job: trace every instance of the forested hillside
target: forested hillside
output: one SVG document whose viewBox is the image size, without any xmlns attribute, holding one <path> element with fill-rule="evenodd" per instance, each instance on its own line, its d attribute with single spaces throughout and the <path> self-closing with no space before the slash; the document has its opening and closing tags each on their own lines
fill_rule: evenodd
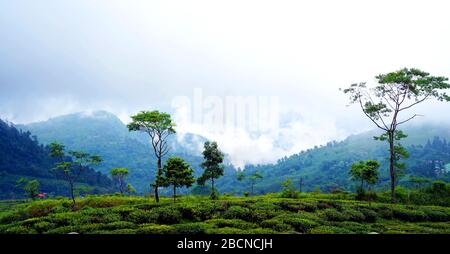
<svg viewBox="0 0 450 254">
<path fill-rule="evenodd" d="M 16 186 L 19 179 L 23 177 L 29 179 L 37 179 L 40 183 L 41 191 L 53 195 L 68 195 L 67 190 L 66 183 L 60 180 L 50 171 L 54 166 L 55 160 L 49 156 L 49 150 L 43 145 L 38 142 L 36 136 L 32 136 L 30 132 L 24 132 L 1 120 L 0 121 L 0 199 L 11 198 L 22 198 L 23 194 L 22 190 Z M 90 168 L 85 168 L 77 181 L 83 186 L 89 188 L 91 193 L 102 193 L 111 191 L 111 180 L 106 176 Z"/>
<path fill-rule="evenodd" d="M 263 177 L 255 186 L 255 192 L 260 193 L 265 193 L 279 191 L 281 187 L 281 182 L 291 178 L 296 188 L 300 188 L 300 181 L 304 182 L 302 186 L 305 191 L 321 190 L 323 192 L 329 192 L 337 190 L 353 190 L 354 186 L 350 179 L 348 172 L 352 163 L 362 160 L 373 159 L 380 161 L 381 165 L 380 171 L 381 175 L 377 188 L 386 190 L 389 179 L 387 165 L 388 152 L 386 143 L 374 140 L 373 136 L 380 135 L 376 132 L 369 132 L 358 135 L 352 136 L 341 142 L 330 142 L 323 146 L 313 148 L 288 157 L 282 158 L 275 164 L 267 165 L 250 165 L 244 168 L 244 174 L 250 175 L 255 172 L 260 172 Z M 450 139 L 450 127 L 437 125 L 425 125 L 423 126 L 410 126 L 404 130 L 408 136 L 405 140 L 405 145 L 410 154 L 409 158 L 404 160 L 406 164 L 405 175 L 399 179 L 400 185 L 407 186 L 411 185 L 409 176 L 420 176 L 435 179 L 442 179 L 448 181 L 450 176 L 450 143 L 446 141 Z M 242 192 L 242 184 L 236 180 L 236 176 L 229 175 L 219 180 L 224 191 L 231 192 Z"/>
<path fill-rule="evenodd" d="M 156 169 L 155 159 L 149 141 L 148 135 L 137 133 L 129 132 L 125 124 L 120 121 L 118 117 L 110 113 L 103 111 L 96 111 L 90 114 L 80 113 L 66 115 L 50 119 L 47 121 L 24 125 L 20 125 L 19 128 L 29 131 L 38 137 L 39 142 L 48 144 L 54 141 L 58 141 L 64 144 L 71 149 L 81 150 L 100 155 L 105 161 L 97 168 L 103 173 L 108 174 L 111 169 L 115 167 L 125 167 L 130 169 L 128 180 L 136 188 L 138 192 L 149 192 L 149 183 L 154 180 L 154 173 Z M 205 139 L 200 136 L 186 134 L 188 135 L 171 137 L 170 142 L 170 156 L 179 156 L 184 158 L 195 170 L 195 175 L 200 174 L 200 164 L 202 159 L 200 151 Z"/>
<path fill-rule="evenodd" d="M 53 118 L 48 121 L 18 126 L 38 136 L 38 141 L 47 144 L 56 140 L 61 142 L 71 149 L 78 149 L 97 154 L 103 157 L 105 161 L 97 168 L 102 172 L 108 174 L 112 167 L 127 167 L 130 171 L 128 181 L 134 185 L 139 192 L 146 193 L 150 192 L 149 183 L 154 180 L 154 173 L 156 169 L 155 159 L 148 138 L 145 134 L 129 132 L 124 124 L 113 114 L 103 111 L 97 111 L 90 114 L 80 113 Z M 266 193 L 280 191 L 281 183 L 290 178 L 298 189 L 301 179 L 303 190 L 310 191 L 319 189 L 323 192 L 330 192 L 336 190 L 353 190 L 354 186 L 349 177 L 348 172 L 351 164 L 360 160 L 374 159 L 379 160 L 382 165 L 380 169 L 381 176 L 377 188 L 382 189 L 387 187 L 388 181 L 387 160 L 388 154 L 386 143 L 374 140 L 373 136 L 379 135 L 378 131 L 372 131 L 352 136 L 341 142 L 332 142 L 280 159 L 276 163 L 267 165 L 247 165 L 244 169 L 243 173 L 249 175 L 255 172 L 260 172 L 263 178 L 255 184 L 255 193 Z M 450 159 L 450 128 L 444 125 L 427 124 L 407 127 L 404 132 L 409 136 L 403 142 L 410 154 L 409 158 L 405 160 L 407 167 L 404 175 L 399 181 L 401 185 L 410 186 L 408 175 L 422 176 L 433 179 L 449 179 L 448 171 Z M 206 139 L 200 136 L 190 134 L 183 136 L 173 136 L 170 140 L 170 151 L 169 156 L 179 156 L 185 159 L 194 169 L 194 174 L 197 178 L 201 171 L 200 165 L 202 160 L 201 147 Z M 217 183 L 217 187 L 220 191 L 239 194 L 249 191 L 250 185 L 248 181 L 240 182 L 236 180 L 236 170 L 230 165 L 226 165 L 224 177 L 220 178 Z M 182 188 L 181 192 L 208 193 L 208 187 L 193 186 L 189 191 Z M 167 194 L 170 190 L 166 193 L 163 187 L 162 192 Z"/>
</svg>

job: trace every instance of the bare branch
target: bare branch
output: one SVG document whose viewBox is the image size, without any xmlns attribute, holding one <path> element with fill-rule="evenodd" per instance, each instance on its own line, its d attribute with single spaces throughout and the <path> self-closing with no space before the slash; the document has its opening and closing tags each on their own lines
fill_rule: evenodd
<svg viewBox="0 0 450 254">
<path fill-rule="evenodd" d="M 416 114 L 411 117 L 405 120 L 398 123 L 397 126 L 405 123 L 413 119 L 418 116 L 422 116 L 424 115 L 420 115 Z"/>
</svg>

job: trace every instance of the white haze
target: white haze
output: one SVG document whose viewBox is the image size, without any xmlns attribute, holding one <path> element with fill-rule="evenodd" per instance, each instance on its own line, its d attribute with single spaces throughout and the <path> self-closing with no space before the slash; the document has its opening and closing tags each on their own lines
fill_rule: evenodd
<svg viewBox="0 0 450 254">
<path fill-rule="evenodd" d="M 170 104 L 175 95 L 191 96 L 195 86 L 202 89 L 206 94 L 222 97 L 230 95 L 278 96 L 280 100 L 281 118 L 279 135 L 269 134 L 254 135 L 246 131 L 217 134 L 211 131 L 211 126 L 179 126 L 179 133 L 192 132 L 217 140 L 224 151 L 230 155 L 234 164 L 240 166 L 249 163 L 269 163 L 285 155 L 371 128 L 370 124 L 355 107 L 346 107 L 347 100 L 337 89 L 358 81 L 372 81 L 375 75 L 405 67 L 416 67 L 436 75 L 450 76 L 450 4 L 446 1 L 391 1 L 330 1 L 209 1 L 87 1 L 0 1 L 0 117 L 18 123 L 28 123 L 67 113 L 103 109 L 114 113 L 127 123 L 129 115 L 144 109 L 156 109 L 176 113 Z M 417 111 L 427 116 L 415 121 L 449 121 L 450 106 L 442 103 L 422 105 Z"/>
</svg>

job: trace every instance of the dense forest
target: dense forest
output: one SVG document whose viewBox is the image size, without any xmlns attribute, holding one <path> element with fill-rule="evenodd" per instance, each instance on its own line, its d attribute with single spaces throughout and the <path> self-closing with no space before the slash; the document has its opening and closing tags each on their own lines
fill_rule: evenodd
<svg viewBox="0 0 450 254">
<path fill-rule="evenodd" d="M 9 123 L 0 120 L 0 199 L 11 198 L 23 198 L 23 190 L 17 186 L 17 182 L 20 178 L 35 179 L 39 179 L 41 186 L 41 191 L 50 195 L 67 195 L 67 189 L 64 182 L 59 179 L 58 175 L 53 174 L 50 169 L 54 167 L 56 160 L 50 157 L 48 148 L 38 142 L 36 136 L 32 135 L 29 131 L 23 131 L 19 130 Z M 92 193 L 103 193 L 111 191 L 111 180 L 105 175 L 91 168 L 85 168 L 82 172 L 78 180 L 81 186 L 85 186 Z"/>
<path fill-rule="evenodd" d="M 313 148 L 291 156 L 280 159 L 277 163 L 270 165 L 248 165 L 244 170 L 248 175 L 258 171 L 263 175 L 263 179 L 255 185 L 257 193 L 265 193 L 279 191 L 281 182 L 290 178 L 299 186 L 299 181 L 303 182 L 304 191 L 312 191 L 319 188 L 323 192 L 331 192 L 335 190 L 355 190 L 347 171 L 353 162 L 369 158 L 380 160 L 382 169 L 387 167 L 387 151 L 380 143 L 372 140 L 371 132 L 356 136 L 352 136 L 341 142 L 330 142 L 323 146 Z M 415 127 L 408 129 L 411 137 L 422 143 L 406 146 L 411 155 L 405 162 L 407 166 L 403 176 L 399 181 L 402 186 L 412 186 L 409 180 L 411 176 L 418 176 L 449 181 L 450 173 L 450 144 L 446 141 L 450 135 L 446 135 L 447 126 L 433 129 L 431 125 L 426 132 L 430 138 L 425 141 L 422 127 Z M 241 191 L 236 185 L 237 181 L 232 176 L 226 177 L 221 181 L 228 181 L 224 191 Z M 385 170 L 381 170 L 381 177 L 377 187 L 384 190 L 389 180 Z M 443 133 L 445 137 L 437 137 L 438 133 Z M 444 131 L 439 132 L 440 128 Z"/>
</svg>

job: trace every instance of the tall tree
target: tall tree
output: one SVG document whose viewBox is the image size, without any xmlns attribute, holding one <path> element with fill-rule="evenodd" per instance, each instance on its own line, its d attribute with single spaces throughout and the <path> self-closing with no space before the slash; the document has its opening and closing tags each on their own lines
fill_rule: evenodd
<svg viewBox="0 0 450 254">
<path fill-rule="evenodd" d="M 391 196 L 392 202 L 396 202 L 395 190 L 397 179 L 397 169 L 401 169 L 403 165 L 398 163 L 398 158 L 404 156 L 406 150 L 399 144 L 399 140 L 406 137 L 399 129 L 400 126 L 420 115 L 411 113 L 405 117 L 406 112 L 415 106 L 423 102 L 434 98 L 440 101 L 450 101 L 450 97 L 445 92 L 450 86 L 447 82 L 449 78 L 438 76 L 431 76 L 430 74 L 414 68 L 405 68 L 398 71 L 382 74 L 376 76 L 377 84 L 374 86 L 368 86 L 365 82 L 353 84 L 348 88 L 343 90 L 344 93 L 350 95 L 350 102 L 359 104 L 363 112 L 372 122 L 376 126 L 383 131 L 383 135 L 375 138 L 378 140 L 387 141 L 389 145 L 389 169 L 391 185 Z"/>
<path fill-rule="evenodd" d="M 157 170 L 155 180 L 156 181 L 150 185 L 154 188 L 156 202 L 159 202 L 158 188 L 160 185 L 160 180 L 162 172 L 162 158 L 168 153 L 169 149 L 167 142 L 168 136 L 175 133 L 175 125 L 171 118 L 169 114 L 161 112 L 154 110 L 156 111 L 142 111 L 135 115 L 131 116 L 132 122 L 127 125 L 129 131 L 141 131 L 146 133 L 150 136 L 151 144 L 152 145 L 154 154 L 157 159 Z"/>
<path fill-rule="evenodd" d="M 188 163 L 186 163 L 183 159 L 176 157 L 171 157 L 165 162 L 163 169 L 163 175 L 161 179 L 162 186 L 173 186 L 173 197 L 174 203 L 176 200 L 176 189 L 180 187 L 191 187 L 195 180 L 193 176 L 193 170 Z"/>
<path fill-rule="evenodd" d="M 112 169 L 111 169 L 110 173 L 113 179 L 114 179 L 117 181 L 120 193 L 123 194 L 126 190 L 126 177 L 127 177 L 129 172 L 128 168 L 114 168 Z"/>
<path fill-rule="evenodd" d="M 203 174 L 197 180 L 199 185 L 204 185 L 207 180 L 211 180 L 211 198 L 216 199 L 218 198 L 216 189 L 215 191 L 214 181 L 220 177 L 224 174 L 224 168 L 222 163 L 224 158 L 223 153 L 219 150 L 216 142 L 211 142 L 207 141 L 204 145 L 203 158 L 204 156 L 204 162 L 202 162 L 201 166 L 204 170 Z"/>
<path fill-rule="evenodd" d="M 90 155 L 89 153 L 77 151 L 70 151 L 66 154 L 65 150 L 65 146 L 57 142 L 52 142 L 54 143 L 49 144 L 50 153 L 51 157 L 58 158 L 59 162 L 56 163 L 56 167 L 52 169 L 56 174 L 56 176 L 62 178 L 68 182 L 70 189 L 71 198 L 73 203 L 73 207 L 75 207 L 75 197 L 74 190 L 75 184 L 80 175 L 86 167 L 100 164 L 102 160 L 100 156 L 94 155 Z"/>
</svg>

